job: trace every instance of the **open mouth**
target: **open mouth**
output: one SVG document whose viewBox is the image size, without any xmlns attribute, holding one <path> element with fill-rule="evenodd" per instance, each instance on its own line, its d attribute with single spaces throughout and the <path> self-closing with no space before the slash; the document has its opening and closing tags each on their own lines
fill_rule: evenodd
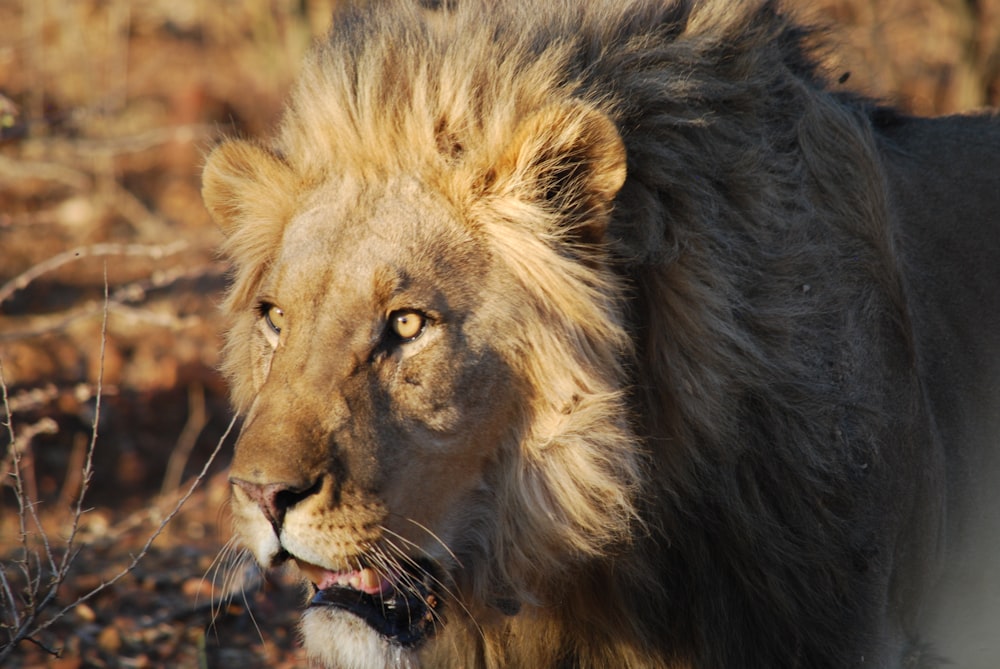
<svg viewBox="0 0 1000 669">
<path fill-rule="evenodd" d="M 311 580 L 315 591 L 309 607 L 334 607 L 348 612 L 358 617 L 387 640 L 406 647 L 414 647 L 433 633 L 435 621 L 440 617 L 436 610 L 441 602 L 431 591 L 432 578 L 427 570 L 420 568 L 420 574 L 404 573 L 389 578 L 370 568 L 343 572 L 336 572 L 296 560 L 301 572 Z"/>
</svg>

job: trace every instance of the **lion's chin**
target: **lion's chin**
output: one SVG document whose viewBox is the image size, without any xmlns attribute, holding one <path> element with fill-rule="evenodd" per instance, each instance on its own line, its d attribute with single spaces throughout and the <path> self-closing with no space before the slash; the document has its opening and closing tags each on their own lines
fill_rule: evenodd
<svg viewBox="0 0 1000 669">
<path fill-rule="evenodd" d="M 415 652 L 386 638 L 357 616 L 345 610 L 327 606 L 320 607 L 312 606 L 305 613 L 302 620 L 302 629 L 304 646 L 311 659 L 327 667 L 342 669 L 419 669 L 419 664 Z"/>
</svg>

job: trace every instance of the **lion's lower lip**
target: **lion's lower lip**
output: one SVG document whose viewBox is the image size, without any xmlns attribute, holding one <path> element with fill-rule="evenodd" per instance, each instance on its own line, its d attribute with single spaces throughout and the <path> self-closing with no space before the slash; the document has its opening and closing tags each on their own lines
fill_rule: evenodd
<svg viewBox="0 0 1000 669">
<path fill-rule="evenodd" d="M 388 640 L 409 647 L 415 646 L 427 637 L 433 629 L 433 609 L 425 598 L 417 595 L 404 596 L 398 591 L 385 595 L 370 595 L 347 587 L 336 586 L 321 590 L 317 590 L 309 606 L 327 606 L 341 609 L 355 615 Z"/>
<path fill-rule="evenodd" d="M 438 600 L 431 592 L 428 584 L 409 574 L 399 580 L 407 586 L 396 586 L 383 579 L 377 587 L 366 587 L 364 575 L 360 579 L 361 587 L 351 579 L 326 577 L 322 579 L 313 579 L 315 593 L 309 604 L 310 607 L 331 607 L 343 610 L 356 616 L 389 641 L 407 647 L 415 647 L 433 632 Z"/>
</svg>

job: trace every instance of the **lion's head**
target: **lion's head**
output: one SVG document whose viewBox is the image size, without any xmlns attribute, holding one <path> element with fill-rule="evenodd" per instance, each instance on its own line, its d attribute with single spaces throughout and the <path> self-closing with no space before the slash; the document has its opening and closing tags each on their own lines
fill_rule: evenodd
<svg viewBox="0 0 1000 669">
<path fill-rule="evenodd" d="M 449 109 L 430 109 L 416 130 L 436 147 L 431 155 L 399 152 L 369 174 L 354 151 L 373 156 L 370 138 L 312 137 L 317 128 L 288 125 L 279 152 L 242 141 L 224 142 L 209 158 L 204 181 L 205 202 L 225 231 L 238 271 L 227 307 L 234 317 L 225 360 L 237 407 L 246 415 L 231 471 L 236 531 L 263 566 L 292 560 L 315 588 L 305 620 L 306 638 L 333 667 L 419 645 L 449 618 L 466 618 L 475 607 L 509 612 L 534 600 L 543 581 L 626 540 L 634 515 L 633 496 L 640 468 L 621 397 L 629 345 L 622 328 L 621 286 L 604 271 L 605 251 L 596 244 L 625 175 L 625 147 L 606 114 L 588 105 L 553 102 L 479 147 L 453 132 L 447 152 L 438 151 Z M 298 93 L 300 104 L 321 105 L 306 88 Z M 301 158 L 328 151 L 319 169 Z M 359 639 L 332 649 L 326 640 L 333 637 Z"/>
</svg>

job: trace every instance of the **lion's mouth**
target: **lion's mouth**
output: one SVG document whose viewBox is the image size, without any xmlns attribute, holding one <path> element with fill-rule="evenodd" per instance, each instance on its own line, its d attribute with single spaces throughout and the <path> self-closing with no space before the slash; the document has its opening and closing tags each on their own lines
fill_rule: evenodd
<svg viewBox="0 0 1000 669">
<path fill-rule="evenodd" d="M 436 610 L 440 600 L 432 593 L 430 573 L 421 568 L 421 575 L 406 573 L 387 577 L 370 568 L 351 571 L 336 572 L 296 560 L 297 565 L 313 584 L 314 594 L 309 603 L 309 607 L 333 607 L 353 614 L 389 641 L 408 647 L 414 647 L 433 633 L 435 621 L 439 616 Z"/>
</svg>

